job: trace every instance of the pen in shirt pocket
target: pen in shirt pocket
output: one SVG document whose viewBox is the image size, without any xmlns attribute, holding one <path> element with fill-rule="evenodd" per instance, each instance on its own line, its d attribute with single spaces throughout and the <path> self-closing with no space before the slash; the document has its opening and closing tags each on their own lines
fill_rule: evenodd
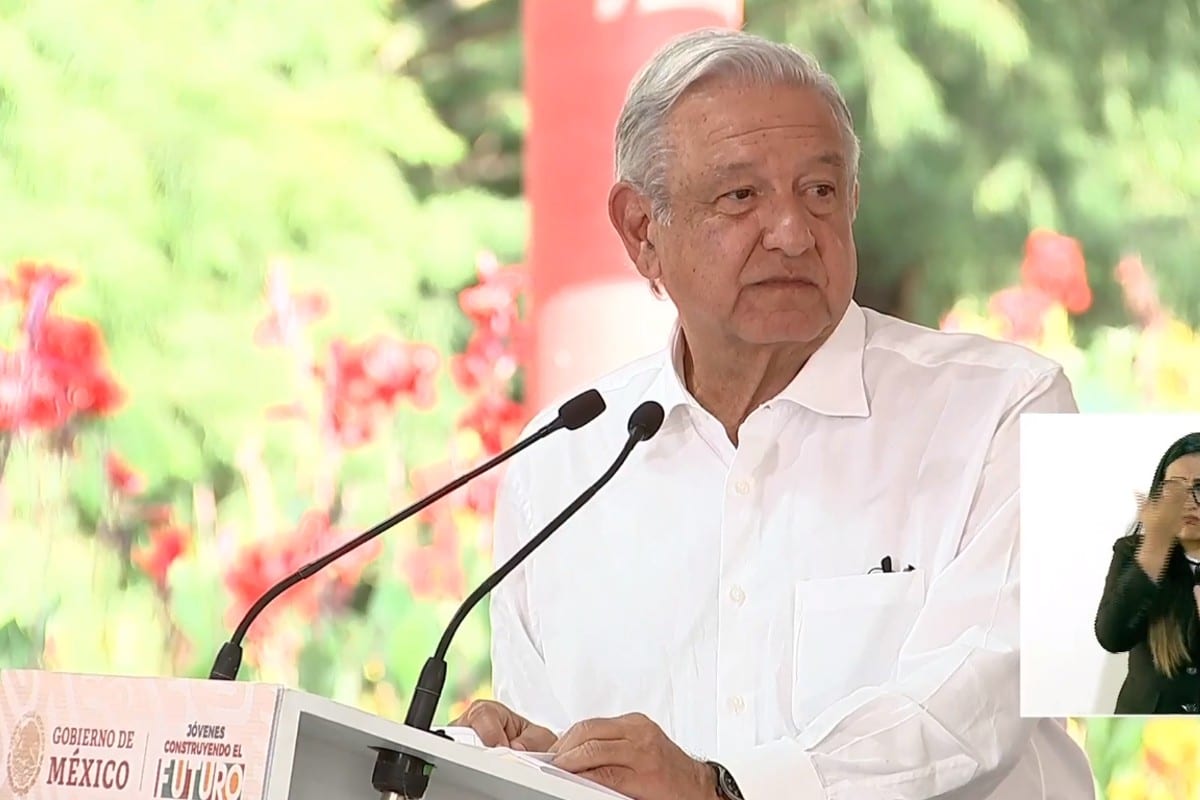
<svg viewBox="0 0 1200 800">
<path fill-rule="evenodd" d="M 892 573 L 898 571 L 893 568 L 893 561 L 891 556 L 884 556 L 881 560 L 880 565 L 868 570 L 868 574 L 879 573 Z M 907 572 L 914 571 L 915 567 L 909 563 L 902 571 Z"/>
</svg>

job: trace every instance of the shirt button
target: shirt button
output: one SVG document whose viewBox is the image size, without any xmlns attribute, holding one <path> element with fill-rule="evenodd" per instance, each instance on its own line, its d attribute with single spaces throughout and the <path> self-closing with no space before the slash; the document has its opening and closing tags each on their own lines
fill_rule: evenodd
<svg viewBox="0 0 1200 800">
<path fill-rule="evenodd" d="M 740 606 L 745 601 L 746 597 L 745 593 L 740 586 L 734 586 L 730 589 L 729 596 L 733 603 Z"/>
<path fill-rule="evenodd" d="M 744 479 L 738 481 L 735 485 L 735 490 L 738 495 L 745 495 L 749 493 L 750 489 L 750 482 Z"/>
<path fill-rule="evenodd" d="M 731 697 L 729 705 L 731 709 L 735 714 L 739 714 L 745 709 L 745 704 L 743 699 L 740 695 Z"/>
</svg>

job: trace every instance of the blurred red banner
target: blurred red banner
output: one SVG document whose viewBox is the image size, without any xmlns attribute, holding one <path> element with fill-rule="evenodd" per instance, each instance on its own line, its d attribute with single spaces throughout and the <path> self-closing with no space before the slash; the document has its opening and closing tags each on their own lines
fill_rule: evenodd
<svg viewBox="0 0 1200 800">
<path fill-rule="evenodd" d="M 613 178 L 613 132 L 629 83 L 646 60 L 671 37 L 699 27 L 738 27 L 742 18 L 742 0 L 527 0 L 523 5 L 526 64 L 525 83 L 531 116 L 526 156 L 525 188 L 532 206 L 532 236 L 528 253 L 532 279 L 534 353 L 530 353 L 529 398 L 536 408 L 619 364 L 664 345 L 667 328 L 674 315 L 668 304 L 654 299 L 631 265 L 607 218 L 607 197 Z"/>
</svg>

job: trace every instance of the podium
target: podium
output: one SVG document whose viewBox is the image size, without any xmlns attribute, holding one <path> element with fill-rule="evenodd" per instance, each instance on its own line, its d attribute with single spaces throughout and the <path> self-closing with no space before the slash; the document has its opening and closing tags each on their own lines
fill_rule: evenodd
<svg viewBox="0 0 1200 800">
<path fill-rule="evenodd" d="M 381 797 L 370 782 L 378 747 L 414 754 L 435 766 L 426 796 L 430 800 L 610 800 L 621 795 L 548 766 L 524 760 L 507 751 L 485 749 L 412 728 L 328 699 L 276 685 L 187 679 L 127 677 L 56 673 L 33 670 L 0 671 L 0 800 L 371 800 Z"/>
</svg>

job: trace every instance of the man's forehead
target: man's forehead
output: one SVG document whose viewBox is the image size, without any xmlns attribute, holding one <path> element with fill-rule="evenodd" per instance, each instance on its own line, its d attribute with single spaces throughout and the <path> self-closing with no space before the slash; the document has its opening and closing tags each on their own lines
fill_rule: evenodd
<svg viewBox="0 0 1200 800">
<path fill-rule="evenodd" d="M 706 161 L 727 163 L 731 168 L 748 166 L 765 148 L 798 146 L 813 150 L 811 157 L 832 166 L 844 165 L 845 158 L 840 152 L 842 145 L 842 131 L 828 102 L 813 88 L 786 87 L 755 87 L 755 95 L 740 95 L 732 88 L 733 95 L 726 96 L 719 91 L 707 91 L 685 96 L 668 117 L 667 132 L 672 149 L 702 156 Z"/>
<path fill-rule="evenodd" d="M 692 126 L 692 131 L 719 136 L 730 132 L 789 127 L 807 127 L 818 128 L 837 127 L 836 116 L 828 99 L 813 86 L 784 84 L 774 85 L 723 81 L 696 84 L 678 100 L 667 118 L 681 125 Z"/>
</svg>

